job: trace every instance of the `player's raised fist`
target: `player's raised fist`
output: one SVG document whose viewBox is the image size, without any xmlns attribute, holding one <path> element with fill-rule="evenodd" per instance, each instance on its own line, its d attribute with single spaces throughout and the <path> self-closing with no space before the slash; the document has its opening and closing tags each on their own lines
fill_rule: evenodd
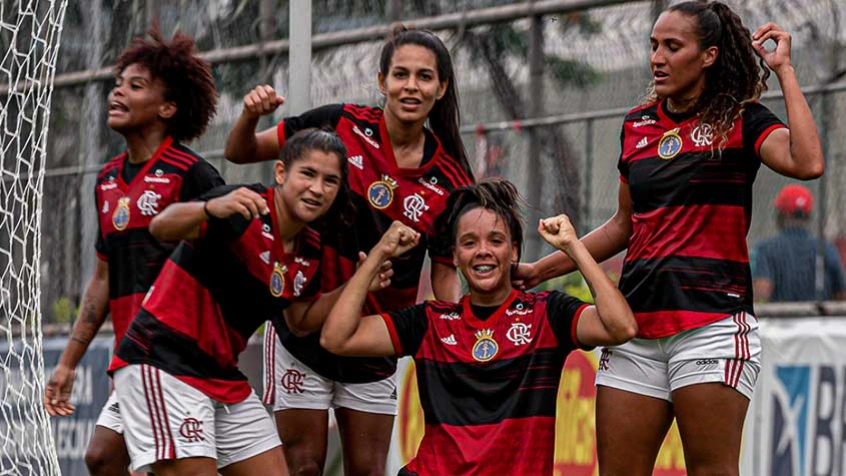
<svg viewBox="0 0 846 476">
<path fill-rule="evenodd" d="M 258 117 L 272 113 L 274 111 L 285 102 L 284 97 L 277 95 L 273 87 L 268 85 L 260 85 L 255 88 L 244 97 L 244 113 L 254 117 Z"/>
<path fill-rule="evenodd" d="M 221 218 L 225 218 L 238 212 L 248 220 L 268 213 L 269 209 L 266 202 L 262 196 L 254 191 L 245 187 L 241 187 L 222 196 L 214 198 L 209 200 L 206 205 L 206 213 L 212 217 Z"/>
<path fill-rule="evenodd" d="M 387 258 L 391 258 L 399 256 L 416 246 L 419 241 L 419 233 L 398 221 L 394 221 L 389 229 L 383 235 L 380 241 L 373 251 L 377 251 Z"/>
<path fill-rule="evenodd" d="M 578 237 L 567 215 L 563 214 L 557 216 L 540 220 L 538 230 L 544 240 L 559 249 L 563 250 L 573 244 L 578 242 Z"/>
</svg>

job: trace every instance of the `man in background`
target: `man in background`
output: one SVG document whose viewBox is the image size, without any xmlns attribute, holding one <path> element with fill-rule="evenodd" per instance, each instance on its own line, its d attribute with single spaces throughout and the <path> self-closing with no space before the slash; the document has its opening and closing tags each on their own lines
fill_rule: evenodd
<svg viewBox="0 0 846 476">
<path fill-rule="evenodd" d="M 823 255 L 823 300 L 843 299 L 846 297 L 843 266 L 838 253 L 834 246 L 827 242 L 822 242 L 809 232 L 810 219 L 814 198 L 810 191 L 804 186 L 792 184 L 784 187 L 777 196 L 774 202 L 777 213 L 778 234 L 759 243 L 756 248 L 753 270 L 753 285 L 756 301 L 763 302 L 780 302 L 813 301 L 817 299 L 816 284 L 816 256 L 822 250 Z"/>
</svg>

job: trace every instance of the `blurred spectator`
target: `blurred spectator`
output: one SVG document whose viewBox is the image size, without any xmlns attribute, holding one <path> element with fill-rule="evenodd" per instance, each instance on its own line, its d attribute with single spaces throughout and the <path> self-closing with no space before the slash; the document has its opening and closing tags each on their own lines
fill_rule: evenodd
<svg viewBox="0 0 846 476">
<path fill-rule="evenodd" d="M 777 214 L 778 235 L 760 242 L 754 254 L 753 285 L 756 300 L 766 302 L 816 301 L 816 256 L 821 242 L 808 231 L 814 198 L 808 189 L 800 185 L 792 184 L 784 187 L 779 193 L 774 202 Z M 844 272 L 840 256 L 832 244 L 823 241 L 824 257 L 824 281 L 823 300 L 844 299 Z"/>
</svg>

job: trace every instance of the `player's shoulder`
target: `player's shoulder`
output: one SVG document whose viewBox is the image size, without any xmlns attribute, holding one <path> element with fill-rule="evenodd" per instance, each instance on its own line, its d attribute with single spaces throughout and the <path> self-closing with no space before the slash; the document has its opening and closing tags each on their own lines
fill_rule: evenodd
<svg viewBox="0 0 846 476">
<path fill-rule="evenodd" d="M 98 174 L 98 180 L 108 179 L 112 177 L 116 177 L 123 163 L 127 156 L 127 152 L 125 151 L 108 160 L 101 168 Z"/>
<path fill-rule="evenodd" d="M 341 104 L 343 115 L 354 120 L 358 120 L 370 123 L 378 123 L 381 119 L 384 111 L 380 108 L 366 105 L 350 103 Z"/>
<path fill-rule="evenodd" d="M 319 231 L 309 226 L 306 226 L 300 231 L 301 235 L 300 255 L 304 257 L 311 258 L 319 258 L 321 255 L 321 236 Z"/>
<path fill-rule="evenodd" d="M 624 120 L 625 123 L 634 123 L 635 125 L 640 122 L 656 121 L 659 120 L 658 110 L 659 102 L 657 101 L 639 105 L 629 110 L 626 114 Z"/>
</svg>

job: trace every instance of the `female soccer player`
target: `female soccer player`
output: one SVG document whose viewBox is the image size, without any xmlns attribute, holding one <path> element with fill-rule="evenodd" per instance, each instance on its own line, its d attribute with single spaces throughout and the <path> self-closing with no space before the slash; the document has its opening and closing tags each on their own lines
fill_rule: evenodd
<svg viewBox="0 0 846 476">
<path fill-rule="evenodd" d="M 329 220 L 340 219 L 347 204 L 345 147 L 334 133 L 312 129 L 295 134 L 286 145 L 276 166 L 276 186 L 222 186 L 200 197 L 200 201 L 172 205 L 151 223 L 151 232 L 161 240 L 185 239 L 169 258 L 117 349 L 115 380 L 133 469 L 163 474 L 279 475 L 289 473 L 273 423 L 237 365 L 237 358 L 256 329 L 267 320 L 309 320 L 311 312 L 323 316 L 339 293 L 320 296 L 320 236 L 306 225 L 327 214 Z"/>
<path fill-rule="evenodd" d="M 628 114 L 623 124 L 618 213 L 582 240 L 596 260 L 604 260 L 628 247 L 620 287 L 635 312 L 640 331 L 638 338 L 624 345 L 605 349 L 605 366 L 597 373 L 597 423 L 600 475 L 648 475 L 674 416 L 677 420 L 689 473 L 737 475 L 744 418 L 760 367 L 760 340 L 755 316 L 746 238 L 752 209 L 752 185 L 761 162 L 784 176 L 808 180 L 823 175 L 824 163 L 818 133 L 790 61 L 791 36 L 770 22 L 751 34 L 731 9 L 720 2 L 683 2 L 667 9 L 656 22 L 651 35 L 653 80 L 648 101 Z M 558 252 L 520 270 L 528 285 L 571 271 L 575 265 Z M 771 71 L 775 73 L 784 95 L 789 129 L 757 100 Z M 770 39 L 776 48 L 769 51 L 763 44 Z"/>
<path fill-rule="evenodd" d="M 348 150 L 349 182 L 357 212 L 355 227 L 339 229 L 330 224 L 324 232 L 323 290 L 333 290 L 353 276 L 359 252 L 371 249 L 394 220 L 399 220 L 421 233 L 423 244 L 395 263 L 392 287 L 368 297 L 365 309 L 368 314 L 399 309 L 415 304 L 426 249 L 432 259 L 431 282 L 436 298 L 454 302 L 460 295 L 459 281 L 448 254 L 435 244 L 433 222 L 443 209 L 450 191 L 473 181 L 458 129 L 459 120 L 456 81 L 448 49 L 432 32 L 399 27 L 382 48 L 378 84 L 386 99 L 384 109 L 347 104 L 324 106 L 282 121 L 274 128 L 255 134 L 259 117 L 270 113 L 285 101 L 269 86 L 259 86 L 244 98 L 244 111 L 230 134 L 226 146 L 226 158 L 239 163 L 273 159 L 292 133 L 305 127 L 331 126 L 341 137 Z M 271 336 L 267 344 L 265 402 L 274 405 L 277 424 L 293 474 L 322 474 L 326 456 L 328 408 L 334 408 L 342 440 L 346 475 L 383 475 L 396 408 L 396 359 L 341 359 L 321 349 L 317 333 L 322 321 L 312 323 L 281 323 L 276 328 L 281 345 Z M 293 376 L 303 384 L 293 387 L 287 383 Z M 423 126 L 428 119 L 431 130 Z"/>
<path fill-rule="evenodd" d="M 69 403 L 76 367 L 109 313 L 112 317 L 116 343 L 120 341 L 130 321 L 139 311 L 141 302 L 176 243 L 159 242 L 148 231 L 149 222 L 170 203 L 192 199 L 224 182 L 214 167 L 181 143 L 200 137 L 216 111 L 217 94 L 209 63 L 193 55 L 195 46 L 192 37 L 177 33 L 169 43 L 164 41 L 159 31 L 153 28 L 149 33 L 152 40 L 138 39 L 119 56 L 115 67 L 116 83 L 108 97 L 108 126 L 124 137 L 127 150 L 106 163 L 98 176 L 94 193 L 99 229 L 95 270 L 87 286 L 71 337 L 45 390 L 45 406 L 51 415 L 71 415 L 75 407 Z M 103 409 L 85 455 L 85 461 L 92 475 L 108 475 L 127 474 L 129 459 L 122 434 L 123 429 L 116 397 L 112 394 Z"/>
<path fill-rule="evenodd" d="M 323 327 L 320 341 L 329 351 L 348 356 L 414 356 L 426 429 L 416 457 L 399 473 L 408 475 L 553 474 L 554 432 L 557 395 L 561 372 L 568 353 L 579 347 L 620 344 L 634 337 L 638 329 L 631 311 L 624 298 L 579 241 L 566 215 L 540 221 L 538 230 L 546 241 L 567 253 L 578 266 L 595 293 L 595 307 L 559 292 L 527 293 L 511 288 L 511 263 L 519 259 L 522 237 L 517 191 L 512 184 L 502 181 L 487 181 L 452 193 L 442 229 L 453 245 L 453 260 L 466 280 L 470 292 L 458 303 L 431 301 L 400 310 L 360 318 L 369 283 L 384 260 L 395 258 L 417 245 L 419 233 L 396 221 L 375 247 L 343 291 Z"/>
</svg>

